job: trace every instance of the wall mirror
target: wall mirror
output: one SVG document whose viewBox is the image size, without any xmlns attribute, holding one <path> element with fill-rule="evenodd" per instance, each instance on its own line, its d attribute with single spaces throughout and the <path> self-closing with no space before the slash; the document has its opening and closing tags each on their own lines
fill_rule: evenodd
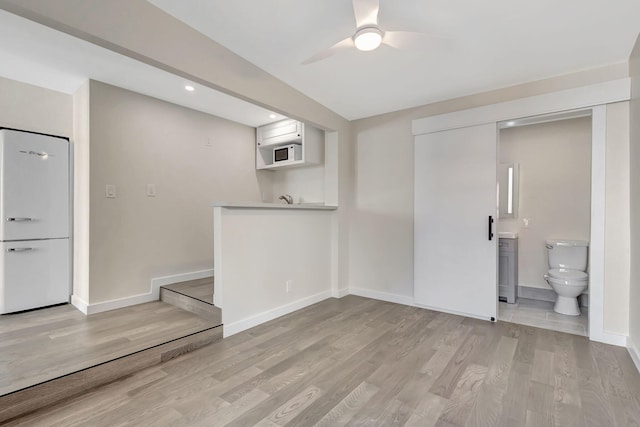
<svg viewBox="0 0 640 427">
<path fill-rule="evenodd" d="M 501 218 L 517 218 L 518 214 L 519 167 L 518 163 L 500 163 L 498 170 L 499 194 L 499 213 Z"/>
</svg>

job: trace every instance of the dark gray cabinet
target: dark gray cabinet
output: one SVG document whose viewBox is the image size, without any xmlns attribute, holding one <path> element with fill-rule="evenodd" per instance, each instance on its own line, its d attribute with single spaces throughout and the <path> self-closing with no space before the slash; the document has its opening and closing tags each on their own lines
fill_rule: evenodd
<svg viewBox="0 0 640 427">
<path fill-rule="evenodd" d="M 499 259 L 498 263 L 499 269 L 498 279 L 499 291 L 499 300 L 511 303 L 515 303 L 518 295 L 518 238 L 499 238 Z"/>
</svg>

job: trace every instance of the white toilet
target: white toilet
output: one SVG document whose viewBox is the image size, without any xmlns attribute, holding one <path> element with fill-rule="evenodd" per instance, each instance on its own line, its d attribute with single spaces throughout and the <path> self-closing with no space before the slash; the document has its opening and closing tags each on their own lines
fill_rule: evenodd
<svg viewBox="0 0 640 427">
<path fill-rule="evenodd" d="M 544 275 L 547 282 L 557 294 L 557 299 L 554 307 L 554 311 L 561 314 L 576 316 L 580 314 L 577 297 L 583 293 L 588 287 L 588 274 L 586 273 L 587 263 L 588 242 L 583 241 L 561 240 L 547 240 L 546 243 L 549 269 L 548 274 Z"/>
</svg>

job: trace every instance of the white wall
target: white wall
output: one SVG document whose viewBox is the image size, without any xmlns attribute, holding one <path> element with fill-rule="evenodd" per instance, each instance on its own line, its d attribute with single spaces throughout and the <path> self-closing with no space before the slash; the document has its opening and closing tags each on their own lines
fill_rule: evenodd
<svg viewBox="0 0 640 427">
<path fill-rule="evenodd" d="M 413 137 L 411 133 L 410 122 L 408 119 L 402 123 L 370 120 L 362 127 L 363 121 L 356 122 L 356 163 L 355 194 L 350 226 L 350 275 L 349 286 L 404 296 L 413 296 L 413 180 L 414 172 L 413 149 Z"/>
<path fill-rule="evenodd" d="M 264 201 L 283 202 L 278 198 L 284 194 L 288 194 L 292 196 L 295 203 L 302 203 L 325 202 L 325 195 L 324 191 L 325 183 L 325 169 L 323 165 L 300 168 L 278 170 L 271 172 L 273 187 L 273 200 L 266 200 Z"/>
<path fill-rule="evenodd" d="M 350 241 L 349 285 L 405 297 L 413 297 L 413 137 L 410 122 L 415 119 L 557 91 L 612 80 L 626 76 L 627 70 L 625 66 L 616 65 L 532 83 L 526 84 L 359 120 L 353 122 L 353 131 L 355 143 L 355 191 L 349 231 Z"/>
<path fill-rule="evenodd" d="M 148 293 L 152 278 L 212 268 L 213 250 L 212 201 L 261 201 L 261 187 L 270 188 L 269 172 L 255 170 L 255 129 L 236 123 L 101 83 L 92 81 L 90 89 L 90 185 L 91 191 L 90 214 L 90 282 L 89 303 L 93 304 Z M 113 199 L 105 197 L 105 184 L 117 185 L 117 197 Z M 146 197 L 147 184 L 156 184 L 157 197 Z M 209 137 L 212 141 L 212 146 L 205 146 Z"/>
<path fill-rule="evenodd" d="M 640 37 L 638 37 L 630 59 L 630 74 L 632 78 L 632 97 L 630 105 L 630 208 L 631 228 L 630 253 L 631 259 L 629 311 L 630 309 L 629 330 L 629 344 L 637 366 L 640 370 L 640 220 L 640 164 Z"/>
<path fill-rule="evenodd" d="M 630 255 L 630 203 L 629 134 L 629 101 L 607 105 L 606 165 L 605 250 L 604 331 L 621 335 L 629 335 Z"/>
<path fill-rule="evenodd" d="M 222 319 L 225 326 L 225 337 L 310 304 L 328 298 L 331 294 L 332 258 L 332 227 L 335 211 L 276 209 L 234 209 L 217 207 L 215 211 L 215 235 L 216 305 L 221 294 Z M 288 279 L 292 282 L 288 293 L 286 289 Z"/>
<path fill-rule="evenodd" d="M 33 0 L 0 0 L 0 7 L 16 14 L 173 73 L 188 79 L 263 106 L 281 114 L 302 120 L 325 130 L 335 131 L 339 142 L 337 148 L 339 153 L 330 169 L 337 174 L 335 179 L 325 176 L 325 184 L 331 184 L 336 188 L 325 188 L 324 194 L 332 197 L 325 200 L 338 200 L 341 207 L 338 213 L 336 239 L 339 263 L 337 279 L 342 287 L 346 289 L 349 267 L 349 237 L 348 233 L 349 213 L 353 195 L 353 150 L 350 123 L 340 116 L 183 23 L 160 10 L 145 0 L 132 0 L 127 2 L 127 13 L 122 13 L 121 3 L 98 0 L 67 1 L 63 4 Z"/>
<path fill-rule="evenodd" d="M 499 163 L 519 163 L 519 218 L 499 219 L 498 231 L 519 232 L 519 244 L 518 281 L 520 286 L 551 289 L 544 279 L 548 269 L 545 241 L 549 239 L 589 240 L 590 230 L 591 118 L 580 118 L 504 129 L 500 131 L 498 154 Z M 525 228 L 523 222 L 525 218 L 529 220 L 529 227 Z"/>
<path fill-rule="evenodd" d="M 73 101 L 71 95 L 58 92 L 0 77 L 0 126 L 50 134 L 62 136 L 71 138 L 73 133 Z"/>
<path fill-rule="evenodd" d="M 410 301 L 413 297 L 413 291 L 409 282 L 412 274 L 413 265 L 406 262 L 406 254 L 412 254 L 413 234 L 409 233 L 414 202 L 410 197 L 402 198 L 397 195 L 413 191 L 413 174 L 406 172 L 411 170 L 413 139 L 411 132 L 411 120 L 470 108 L 520 98 L 520 94 L 535 95 L 529 91 L 531 84 L 522 88 L 509 88 L 487 94 L 482 94 L 408 110 L 360 120 L 354 122 L 354 136 L 357 146 L 356 169 L 356 196 L 350 228 L 350 287 L 372 291 L 381 297 L 399 301 Z M 621 306 L 625 306 L 626 293 L 620 290 L 625 284 L 604 282 L 604 328 L 605 332 L 624 333 L 628 326 L 623 313 L 613 313 Z M 565 76 L 559 86 L 557 80 L 547 81 L 548 85 L 538 82 L 532 86 L 541 93 L 548 93 L 556 90 L 589 84 L 585 74 L 578 74 L 575 80 Z M 615 105 L 608 109 L 607 122 L 608 127 L 615 127 L 624 122 L 624 108 Z M 592 84 L 610 80 L 600 69 L 592 78 Z M 620 76 L 618 67 L 609 68 L 611 80 Z M 615 249 L 619 255 L 624 250 L 624 246 L 617 245 Z M 609 169 L 606 174 L 608 180 L 621 178 L 613 178 Z M 616 144 L 616 150 L 624 146 L 623 140 Z M 374 254 L 376 262 L 365 254 Z M 606 136 L 616 135 L 620 138 L 620 133 L 613 132 Z M 616 241 L 608 234 L 605 240 Z M 407 222 L 396 220 L 407 217 Z M 380 231 L 392 228 L 389 232 Z M 375 209 L 376 215 L 370 214 Z M 611 270 L 610 265 L 604 268 Z M 402 238 L 396 236 L 402 234 Z"/>
<path fill-rule="evenodd" d="M 89 270 L 90 230 L 90 90 L 90 82 L 86 81 L 73 95 L 74 168 L 73 181 L 74 194 L 73 199 L 73 213 L 74 217 L 73 226 L 74 233 L 73 238 L 73 292 L 72 303 L 77 306 L 87 306 L 89 298 L 90 274 Z"/>
</svg>

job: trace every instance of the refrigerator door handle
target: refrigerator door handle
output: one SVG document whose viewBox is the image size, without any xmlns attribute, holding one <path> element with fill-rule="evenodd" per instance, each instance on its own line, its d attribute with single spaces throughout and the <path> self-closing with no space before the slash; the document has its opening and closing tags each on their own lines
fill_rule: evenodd
<svg viewBox="0 0 640 427">
<path fill-rule="evenodd" d="M 9 248 L 8 247 L 7 252 L 13 253 L 11 252 L 22 252 L 31 251 L 34 249 L 30 247 L 25 247 L 23 248 Z"/>
<path fill-rule="evenodd" d="M 32 221 L 33 219 L 34 218 L 24 217 L 7 217 L 6 220 L 8 222 L 21 222 Z"/>
</svg>

